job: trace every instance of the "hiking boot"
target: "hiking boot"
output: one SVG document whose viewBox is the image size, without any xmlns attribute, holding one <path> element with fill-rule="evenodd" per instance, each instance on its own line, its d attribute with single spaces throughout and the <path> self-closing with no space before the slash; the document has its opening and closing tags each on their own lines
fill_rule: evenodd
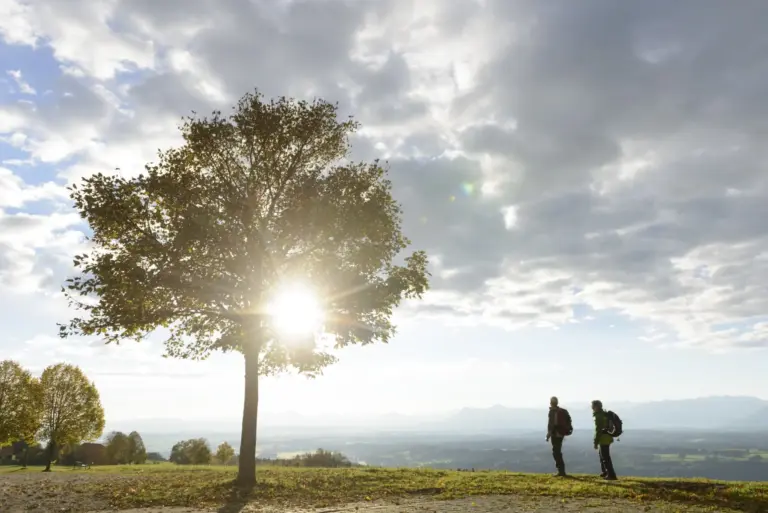
<svg viewBox="0 0 768 513">
<path fill-rule="evenodd" d="M 609 481 L 615 481 L 617 480 L 617 476 L 603 476 L 603 479 Z"/>
<path fill-rule="evenodd" d="M 552 477 L 567 477 L 567 475 L 564 471 L 560 471 L 552 475 Z"/>
</svg>

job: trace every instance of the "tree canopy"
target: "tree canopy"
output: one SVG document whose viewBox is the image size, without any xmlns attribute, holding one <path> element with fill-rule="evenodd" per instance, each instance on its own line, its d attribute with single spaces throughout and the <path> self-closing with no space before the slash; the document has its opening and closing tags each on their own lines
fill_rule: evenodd
<svg viewBox="0 0 768 513">
<path fill-rule="evenodd" d="M 313 453 L 307 453 L 295 456 L 293 462 L 298 466 L 331 468 L 344 467 L 351 467 L 352 463 L 345 455 L 337 451 L 330 451 L 319 448 Z"/>
<path fill-rule="evenodd" d="M 216 461 L 222 465 L 226 465 L 232 460 L 235 455 L 235 450 L 229 443 L 225 441 L 220 444 L 217 449 L 215 456 Z"/>
<path fill-rule="evenodd" d="M 181 441 L 175 444 L 172 448 L 169 461 L 179 464 L 210 464 L 212 455 L 208 442 L 203 438 L 198 438 Z"/>
<path fill-rule="evenodd" d="M 9 360 L 0 361 L 0 447 L 22 440 L 29 444 L 33 442 L 40 426 L 42 410 L 42 391 L 39 380 L 35 379 L 32 375 L 17 362 Z"/>
<path fill-rule="evenodd" d="M 46 470 L 50 470 L 51 459 L 56 452 L 56 448 L 97 439 L 102 433 L 105 424 L 104 413 L 98 392 L 94 384 L 88 380 L 79 367 L 61 363 L 46 368 L 41 375 L 40 382 L 42 389 L 42 420 L 39 438 L 48 441 L 49 447 Z"/>
<path fill-rule="evenodd" d="M 129 452 L 130 452 L 128 436 L 119 431 L 109 433 L 107 436 L 106 443 L 106 451 L 108 459 L 111 464 L 125 464 L 130 462 Z"/>
<path fill-rule="evenodd" d="M 95 335 L 115 344 L 127 339 L 140 340 L 159 328 L 165 328 L 167 355 L 184 358 L 205 358 L 214 350 L 243 352 L 246 366 L 243 435 L 240 451 L 240 480 L 253 482 L 259 377 L 293 368 L 312 377 L 336 359 L 328 347 L 312 339 L 305 343 L 288 343 L 274 327 L 268 314 L 268 301 L 283 284 L 294 281 L 310 283 L 325 311 L 324 340 L 334 347 L 388 341 L 395 331 L 390 315 L 403 298 L 419 297 L 428 287 L 427 257 L 424 252 L 403 253 L 410 241 L 401 233 L 401 208 L 392 196 L 386 169 L 378 162 L 353 162 L 348 159 L 349 139 L 359 125 L 351 119 L 339 120 L 336 106 L 321 100 L 309 102 L 283 98 L 267 101 L 258 93 L 244 95 L 229 117 L 215 111 L 211 117 L 189 117 L 180 128 L 184 144 L 165 151 L 138 176 L 98 173 L 70 188 L 75 207 L 91 227 L 91 250 L 74 258 L 79 274 L 68 280 L 65 290 L 71 304 L 84 314 L 59 327 L 61 336 Z"/>
<path fill-rule="evenodd" d="M 147 458 L 147 452 L 142 438 L 138 432 L 132 431 L 128 436 L 128 462 L 134 464 L 142 464 L 146 462 Z"/>
</svg>

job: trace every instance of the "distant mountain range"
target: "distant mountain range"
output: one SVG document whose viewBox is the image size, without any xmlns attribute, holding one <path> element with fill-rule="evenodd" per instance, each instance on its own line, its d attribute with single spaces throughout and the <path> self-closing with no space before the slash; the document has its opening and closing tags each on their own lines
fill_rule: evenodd
<svg viewBox="0 0 768 513">
<path fill-rule="evenodd" d="M 546 428 L 547 408 L 514 408 L 496 405 L 488 408 L 466 408 L 442 415 L 426 416 L 413 416 L 391 413 L 374 417 L 306 416 L 293 412 L 280 415 L 264 414 L 260 416 L 259 436 L 260 446 L 270 454 L 281 451 L 274 447 L 283 447 L 282 451 L 335 446 L 339 441 L 362 437 L 368 439 L 372 436 L 381 442 L 402 439 L 454 440 L 461 438 L 517 436 L 536 431 L 543 433 Z M 726 396 L 641 403 L 606 403 L 605 407 L 617 412 L 624 422 L 625 431 L 669 431 L 768 432 L 768 401 L 752 397 L 730 397 Z M 239 444 L 240 420 L 136 419 L 130 421 L 110 422 L 105 433 L 113 430 L 140 431 L 149 451 L 158 451 L 167 456 L 172 445 L 181 439 L 204 437 L 214 446 L 225 440 L 237 448 Z M 588 401 L 577 405 L 564 404 L 571 414 L 576 432 L 591 430 L 593 425 Z"/>
<path fill-rule="evenodd" d="M 734 397 L 724 396 L 692 399 L 663 401 L 643 403 L 625 403 L 605 404 L 606 409 L 615 410 L 623 420 L 625 429 L 664 430 L 677 430 L 681 429 L 729 431 L 768 431 L 768 401 L 753 397 Z M 541 429 L 545 418 L 546 409 L 524 409 L 495 406 L 486 409 L 466 408 L 451 417 L 433 425 L 434 429 L 478 432 L 508 429 Z M 592 429 L 592 414 L 588 405 L 582 406 L 561 405 L 571 413 L 575 429 Z"/>
<path fill-rule="evenodd" d="M 348 417 L 338 416 L 312 417 L 290 412 L 282 415 L 268 414 L 260 416 L 260 433 L 269 436 L 293 436 L 305 434 L 326 434 L 367 431 L 400 431 L 475 434 L 509 431 L 527 431 L 545 429 L 547 408 L 514 408 L 497 405 L 489 408 L 467 408 L 437 416 L 411 416 L 393 413 L 370 417 Z M 624 421 L 625 429 L 667 430 L 768 431 L 768 401 L 753 397 L 735 396 L 722 396 L 691 399 L 635 403 L 606 403 L 605 408 L 615 410 Z M 239 431 L 239 420 L 138 419 L 133 421 L 111 422 L 107 429 L 134 430 L 150 433 L 176 433 L 209 432 L 230 433 Z M 561 405 L 570 411 L 576 430 L 591 429 L 592 419 L 589 402 L 577 405 Z"/>
</svg>

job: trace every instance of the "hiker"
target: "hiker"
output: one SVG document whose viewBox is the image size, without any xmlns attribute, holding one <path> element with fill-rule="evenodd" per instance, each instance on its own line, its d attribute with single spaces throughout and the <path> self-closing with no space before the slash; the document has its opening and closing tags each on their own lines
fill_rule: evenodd
<svg viewBox="0 0 768 513">
<path fill-rule="evenodd" d="M 616 480 L 617 478 L 613 465 L 610 452 L 610 448 L 613 441 L 613 436 L 608 433 L 609 425 L 609 419 L 608 415 L 603 409 L 602 401 L 595 400 L 591 402 L 595 424 L 594 449 L 599 451 L 599 457 L 602 469 L 601 476 L 607 480 Z"/>
<path fill-rule="evenodd" d="M 566 477 L 565 465 L 562 452 L 562 448 L 564 437 L 572 434 L 572 425 L 570 416 L 566 410 L 559 407 L 558 402 L 558 398 L 553 396 L 550 400 L 550 406 L 548 418 L 548 424 L 546 441 L 551 441 L 552 447 L 552 452 L 557 470 L 556 477 Z"/>
</svg>

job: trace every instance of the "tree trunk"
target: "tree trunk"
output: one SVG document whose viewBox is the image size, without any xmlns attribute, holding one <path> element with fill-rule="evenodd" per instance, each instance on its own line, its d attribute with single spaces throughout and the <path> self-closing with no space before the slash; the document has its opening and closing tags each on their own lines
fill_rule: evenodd
<svg viewBox="0 0 768 513">
<path fill-rule="evenodd" d="M 47 453 L 47 459 L 46 468 L 45 466 L 44 472 L 50 472 L 51 470 L 51 464 L 54 456 L 55 450 L 55 443 L 52 439 L 49 443 L 49 445 Z"/>
<path fill-rule="evenodd" d="M 252 487 L 256 484 L 255 468 L 256 458 L 257 424 L 259 396 L 259 353 L 257 340 L 252 339 L 246 341 L 246 346 L 252 344 L 256 347 L 245 347 L 243 352 L 245 363 L 245 386 L 240 451 L 238 466 L 238 485 Z"/>
</svg>

